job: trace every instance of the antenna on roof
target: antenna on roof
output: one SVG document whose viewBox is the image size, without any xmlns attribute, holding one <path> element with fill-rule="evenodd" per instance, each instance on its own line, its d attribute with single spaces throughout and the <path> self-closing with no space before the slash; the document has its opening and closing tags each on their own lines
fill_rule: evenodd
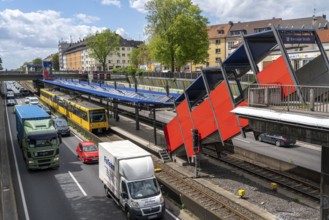
<svg viewBox="0 0 329 220">
<path fill-rule="evenodd" d="M 316 9 L 317 8 L 314 8 L 313 13 L 313 17 L 315 17 Z"/>
</svg>

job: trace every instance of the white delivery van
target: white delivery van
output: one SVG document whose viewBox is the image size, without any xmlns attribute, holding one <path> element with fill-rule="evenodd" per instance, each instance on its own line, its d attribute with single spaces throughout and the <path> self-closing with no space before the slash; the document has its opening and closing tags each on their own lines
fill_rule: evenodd
<svg viewBox="0 0 329 220">
<path fill-rule="evenodd" d="M 165 212 L 165 203 L 158 183 L 154 174 L 154 166 L 151 154 L 128 140 L 122 140 L 124 141 L 104 142 L 99 144 L 99 179 L 103 182 L 107 195 L 113 198 L 126 214 L 128 219 L 153 219 L 163 217 Z"/>
</svg>

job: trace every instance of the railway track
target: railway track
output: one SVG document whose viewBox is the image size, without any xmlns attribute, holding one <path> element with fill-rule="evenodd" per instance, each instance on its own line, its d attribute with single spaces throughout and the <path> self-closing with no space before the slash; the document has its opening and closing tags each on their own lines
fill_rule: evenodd
<svg viewBox="0 0 329 220">
<path fill-rule="evenodd" d="M 320 201 L 320 185 L 310 181 L 282 172 L 278 171 L 268 168 L 259 166 L 249 162 L 243 160 L 233 155 L 225 156 L 218 159 L 217 154 L 215 151 L 212 154 L 210 149 L 207 149 L 207 154 L 213 158 L 221 162 L 229 165 L 239 169 L 254 176 L 267 180 L 267 181 L 276 183 L 280 186 L 285 188 L 297 194 L 305 197 L 314 201 Z"/>
<path fill-rule="evenodd" d="M 217 193 L 192 179 L 192 178 L 187 177 L 168 167 L 166 164 L 155 161 L 155 166 L 161 168 L 161 172 L 157 172 L 156 175 L 160 182 L 164 183 L 165 185 L 178 192 L 182 195 L 192 200 L 197 204 L 202 207 L 208 210 L 212 214 L 208 216 L 212 220 L 211 216 L 215 218 L 222 219 L 242 219 L 246 220 L 257 219 L 262 219 L 264 218 L 255 213 L 243 207 L 229 199 Z"/>
</svg>

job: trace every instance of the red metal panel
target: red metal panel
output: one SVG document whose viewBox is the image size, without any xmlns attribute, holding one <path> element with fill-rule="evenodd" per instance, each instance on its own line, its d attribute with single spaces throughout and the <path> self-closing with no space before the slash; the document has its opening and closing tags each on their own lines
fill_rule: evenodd
<svg viewBox="0 0 329 220">
<path fill-rule="evenodd" d="M 287 67 L 283 57 L 281 55 L 279 58 L 265 68 L 264 70 L 257 74 L 257 77 L 260 84 L 271 84 L 290 85 L 294 85 L 293 81 L 289 73 L 289 71 Z M 284 88 L 283 92 L 286 97 L 288 94 L 287 88 Z M 290 93 L 296 92 L 294 91 L 296 90 L 290 87 Z"/>
<path fill-rule="evenodd" d="M 195 127 L 199 131 L 201 139 L 202 139 L 213 133 L 213 132 L 217 130 L 217 128 L 214 117 L 209 100 L 210 99 L 206 99 L 199 105 L 195 108 L 194 108 L 192 112 L 192 116 Z"/>
<path fill-rule="evenodd" d="M 232 105 L 229 92 L 228 92 L 226 84 L 223 82 L 216 88 L 214 89 L 210 95 L 214 106 L 215 111 L 215 115 L 217 119 L 223 141 L 227 140 L 240 132 L 240 130 L 236 116 L 230 113 L 231 110 L 233 110 L 233 105 Z M 239 120 L 242 122 L 241 126 L 246 126 L 247 124 L 245 120 Z M 246 102 L 244 102 L 239 105 L 246 105 Z"/>
<path fill-rule="evenodd" d="M 171 120 L 164 128 L 164 133 L 166 138 L 166 142 L 168 147 L 169 152 L 173 152 L 174 151 L 180 146 L 183 144 L 183 141 L 181 133 L 179 123 L 177 115 L 176 117 Z"/>
<path fill-rule="evenodd" d="M 192 145 L 193 147 L 192 140 L 192 130 L 191 132 L 192 126 L 192 122 L 190 116 L 190 114 L 187 101 L 186 102 L 186 98 L 176 109 L 178 119 L 182 129 L 183 137 L 184 142 L 187 153 L 189 156 L 194 154 L 193 152 Z"/>
</svg>

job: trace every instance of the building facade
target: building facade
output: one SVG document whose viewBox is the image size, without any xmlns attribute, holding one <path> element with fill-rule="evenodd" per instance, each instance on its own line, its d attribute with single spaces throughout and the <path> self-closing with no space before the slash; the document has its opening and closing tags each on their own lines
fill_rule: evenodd
<svg viewBox="0 0 329 220">
<path fill-rule="evenodd" d="M 65 42 L 60 42 L 59 47 L 59 58 L 61 62 L 61 70 L 76 71 L 82 72 L 85 71 L 98 71 L 102 70 L 102 64 L 94 58 L 90 56 L 91 50 L 87 48 L 86 41 L 82 40 L 77 42 L 69 44 Z M 121 37 L 120 38 L 120 46 L 116 50 L 111 52 L 108 56 L 106 60 L 106 70 L 111 70 L 114 68 L 128 67 L 130 64 L 129 54 L 130 54 L 133 48 L 137 48 L 137 47 L 144 42 L 141 41 L 127 40 Z"/>
</svg>

